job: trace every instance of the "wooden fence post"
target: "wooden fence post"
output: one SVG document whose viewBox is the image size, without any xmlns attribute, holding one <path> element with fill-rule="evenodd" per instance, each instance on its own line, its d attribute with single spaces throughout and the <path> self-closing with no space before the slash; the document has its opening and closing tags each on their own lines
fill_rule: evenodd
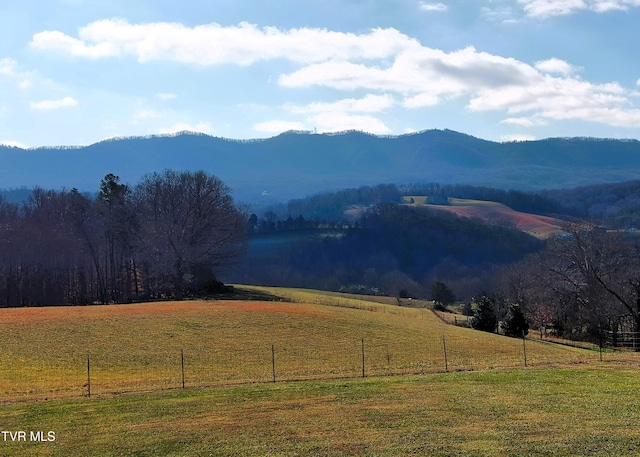
<svg viewBox="0 0 640 457">
<path fill-rule="evenodd" d="M 91 380 L 90 369 L 91 371 L 90 362 L 90 354 L 88 351 L 87 356 L 87 382 L 88 396 L 90 399 L 91 395 Z"/>
<path fill-rule="evenodd" d="M 181 350 L 181 364 L 182 382 L 182 389 L 185 389 L 185 376 L 184 357 L 184 351 L 182 347 Z"/>
</svg>

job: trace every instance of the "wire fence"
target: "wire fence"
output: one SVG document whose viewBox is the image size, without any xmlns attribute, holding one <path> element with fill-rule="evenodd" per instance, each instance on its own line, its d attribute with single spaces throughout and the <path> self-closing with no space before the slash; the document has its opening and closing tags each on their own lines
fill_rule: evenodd
<svg viewBox="0 0 640 457">
<path fill-rule="evenodd" d="M 346 378 L 446 372 L 549 365 L 568 363 L 585 363 L 603 360 L 603 350 L 570 348 L 528 338 L 517 339 L 494 335 L 488 340 L 484 337 L 482 347 L 474 348 L 474 336 L 479 332 L 468 331 L 426 336 L 417 351 L 388 338 L 357 338 L 353 336 L 336 337 L 329 348 L 303 344 L 268 343 L 247 347 L 234 346 L 231 341 L 227 346 L 206 347 L 118 348 L 94 353 L 89 347 L 85 353 L 65 353 L 63 349 L 42 351 L 29 357 L 23 356 L 12 364 L 0 368 L 0 401 L 43 399 L 58 397 L 111 395 L 119 393 L 303 380 Z M 604 357 L 611 360 L 616 357 L 615 352 L 605 352 Z"/>
</svg>

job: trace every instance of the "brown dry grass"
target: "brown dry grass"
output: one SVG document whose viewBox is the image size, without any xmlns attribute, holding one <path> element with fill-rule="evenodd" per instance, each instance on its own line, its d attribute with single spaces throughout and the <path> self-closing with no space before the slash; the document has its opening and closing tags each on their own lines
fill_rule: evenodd
<svg viewBox="0 0 640 457">
<path fill-rule="evenodd" d="M 275 353 L 276 380 L 283 380 L 362 376 L 362 341 L 365 348 L 365 372 L 366 376 L 494 368 L 520 366 L 524 363 L 522 341 L 446 325 L 425 309 L 413 309 L 385 303 L 389 297 L 358 297 L 304 290 L 259 288 L 284 298 L 283 302 L 192 301 L 62 308 L 0 309 L 0 325 L 3 335 L 0 351 L 0 398 L 33 398 L 86 395 L 89 389 L 87 361 L 90 365 L 91 390 L 94 395 L 124 391 L 182 387 L 181 350 L 184 354 L 185 386 L 198 386 L 273 381 L 272 347 Z M 532 365 L 587 362 L 598 357 L 592 352 L 532 342 L 527 348 L 527 364 Z"/>
</svg>

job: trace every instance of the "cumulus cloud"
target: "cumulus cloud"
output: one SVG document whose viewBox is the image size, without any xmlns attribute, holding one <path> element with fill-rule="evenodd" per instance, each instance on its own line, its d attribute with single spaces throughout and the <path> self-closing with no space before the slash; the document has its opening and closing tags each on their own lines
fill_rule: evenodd
<svg viewBox="0 0 640 457">
<path fill-rule="evenodd" d="M 437 12 L 446 11 L 448 8 L 446 4 L 442 3 L 438 3 L 424 2 L 424 1 L 419 4 L 420 9 L 425 11 L 432 12 Z"/>
<path fill-rule="evenodd" d="M 514 125 L 522 127 L 533 127 L 545 125 L 548 123 L 542 119 L 534 117 L 522 117 L 520 118 L 516 117 L 514 118 L 507 118 L 502 121 L 502 123 Z"/>
<path fill-rule="evenodd" d="M 640 6 L 640 0 L 518 0 L 518 2 L 529 16 L 542 18 L 565 15 L 571 14 L 581 10 L 589 10 L 599 13 L 603 13 L 615 10 L 627 10 L 632 7 L 636 7 Z"/>
<path fill-rule="evenodd" d="M 374 116 L 357 114 L 353 114 L 345 112 L 321 112 L 310 117 L 309 121 L 314 125 L 314 129 L 321 133 L 336 132 L 348 130 L 356 130 L 376 134 L 387 134 L 391 133 L 390 128 L 382 121 Z"/>
<path fill-rule="evenodd" d="M 174 134 L 185 131 L 203 133 L 208 134 L 212 133 L 213 129 L 210 123 L 205 122 L 201 122 L 194 124 L 184 122 L 180 122 L 168 127 L 159 129 L 156 133 L 163 134 Z"/>
<path fill-rule="evenodd" d="M 38 102 L 31 102 L 30 106 L 32 110 L 45 111 L 54 110 L 64 108 L 72 107 L 77 105 L 79 103 L 73 98 L 68 96 L 64 98 L 56 100 L 46 100 Z"/>
<path fill-rule="evenodd" d="M 332 112 L 371 112 L 379 112 L 393 106 L 394 102 L 392 97 L 388 95 L 376 95 L 371 94 L 359 99 L 354 98 L 339 100 L 335 102 L 325 103 L 318 102 L 305 105 L 297 105 L 293 104 L 285 105 L 285 108 L 294 113 L 309 113 Z"/>
<path fill-rule="evenodd" d="M 264 133 L 275 134 L 293 130 L 308 130 L 306 126 L 303 123 L 295 121 L 277 120 L 270 120 L 253 125 L 253 130 Z"/>
<path fill-rule="evenodd" d="M 348 130 L 358 130 L 374 134 L 387 134 L 392 131 L 379 119 L 373 115 L 394 106 L 395 100 L 389 95 L 378 95 L 370 94 L 360 98 L 354 98 L 344 99 L 333 102 L 317 102 L 304 105 L 288 104 L 281 107 L 292 115 L 300 115 L 304 116 L 304 121 L 294 121 L 272 120 L 254 125 L 254 130 L 271 133 L 278 133 L 290 130 L 313 130 L 321 133 L 336 132 Z"/>
<path fill-rule="evenodd" d="M 142 62 L 165 60 L 202 65 L 211 65 L 223 63 L 235 63 L 241 65 L 249 65 L 262 60 L 281 58 L 304 63 L 323 61 L 330 59 L 378 59 L 393 56 L 400 50 L 410 46 L 418 47 L 418 42 L 393 29 L 374 29 L 365 34 L 335 32 L 322 29 L 305 28 L 282 30 L 275 27 L 260 28 L 255 25 L 243 22 L 236 26 L 224 27 L 216 23 L 191 27 L 176 23 L 131 24 L 123 20 L 110 19 L 97 21 L 79 29 L 77 39 L 58 31 L 46 31 L 35 34 L 30 44 L 36 49 L 61 51 L 77 57 L 99 58 L 132 55 Z"/>
<path fill-rule="evenodd" d="M 53 30 L 34 35 L 31 45 L 37 49 L 62 52 L 81 57 L 101 58 L 132 55 L 141 62 L 160 60 L 202 65 L 233 64 L 244 66 L 267 60 L 287 60 L 291 70 L 278 76 L 277 82 L 281 87 L 302 89 L 318 86 L 340 91 L 368 93 L 364 98 L 347 98 L 333 102 L 284 106 L 290 114 L 302 119 L 266 121 L 255 125 L 254 130 L 266 132 L 315 128 L 325 131 L 359 128 L 374 133 L 387 133 L 389 129 L 375 114 L 394 106 L 416 109 L 436 106 L 454 99 L 463 99 L 469 112 L 501 111 L 507 114 L 505 122 L 523 127 L 539 125 L 545 121 L 566 119 L 590 121 L 616 126 L 637 126 L 640 122 L 640 112 L 633 104 L 634 93 L 616 83 L 594 84 L 576 77 L 577 68 L 559 58 L 551 58 L 530 64 L 519 60 L 483 52 L 471 47 L 448 52 L 428 47 L 395 29 L 374 29 L 357 34 L 310 28 L 283 30 L 273 27 L 260 27 L 247 23 L 226 27 L 215 24 L 190 27 L 174 23 L 131 24 L 121 20 L 104 20 L 91 23 L 79 30 L 77 38 Z M 578 9 L 609 10 L 615 5 L 626 8 L 640 4 L 640 0 L 518 0 L 529 15 L 544 16 L 567 14 Z"/>
<path fill-rule="evenodd" d="M 535 67 L 539 70 L 546 73 L 553 73 L 563 75 L 569 75 L 575 71 L 574 67 L 567 62 L 563 60 L 555 58 L 551 58 L 543 61 L 539 61 L 535 63 Z"/>
</svg>

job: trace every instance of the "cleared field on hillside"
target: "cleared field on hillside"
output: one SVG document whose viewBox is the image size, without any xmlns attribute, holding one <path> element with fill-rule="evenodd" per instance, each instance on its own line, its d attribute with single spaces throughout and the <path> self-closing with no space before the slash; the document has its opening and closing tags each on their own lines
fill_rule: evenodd
<svg viewBox="0 0 640 457">
<path fill-rule="evenodd" d="M 292 289 L 253 288 L 279 295 L 285 301 L 191 301 L 79 307 L 0 309 L 0 328 L 3 335 L 0 346 L 0 399 L 27 399 L 63 396 L 96 395 L 130 391 L 181 388 L 190 387 L 274 381 L 295 380 L 362 376 L 364 351 L 364 376 L 468 370 L 523 366 L 525 362 L 530 366 L 598 361 L 598 353 L 546 344 L 509 338 L 445 325 L 430 310 L 399 307 L 388 297 L 361 297 Z M 611 360 L 618 355 L 606 354 Z"/>
<path fill-rule="evenodd" d="M 404 197 L 405 202 L 413 201 L 413 205 L 424 206 L 438 210 L 447 211 L 465 217 L 476 218 L 493 224 L 509 226 L 516 228 L 540 239 L 545 239 L 562 233 L 562 221 L 551 217 L 516 211 L 500 203 L 488 201 L 453 198 L 448 198 L 448 205 L 438 204 L 429 204 L 427 196 Z"/>
</svg>

